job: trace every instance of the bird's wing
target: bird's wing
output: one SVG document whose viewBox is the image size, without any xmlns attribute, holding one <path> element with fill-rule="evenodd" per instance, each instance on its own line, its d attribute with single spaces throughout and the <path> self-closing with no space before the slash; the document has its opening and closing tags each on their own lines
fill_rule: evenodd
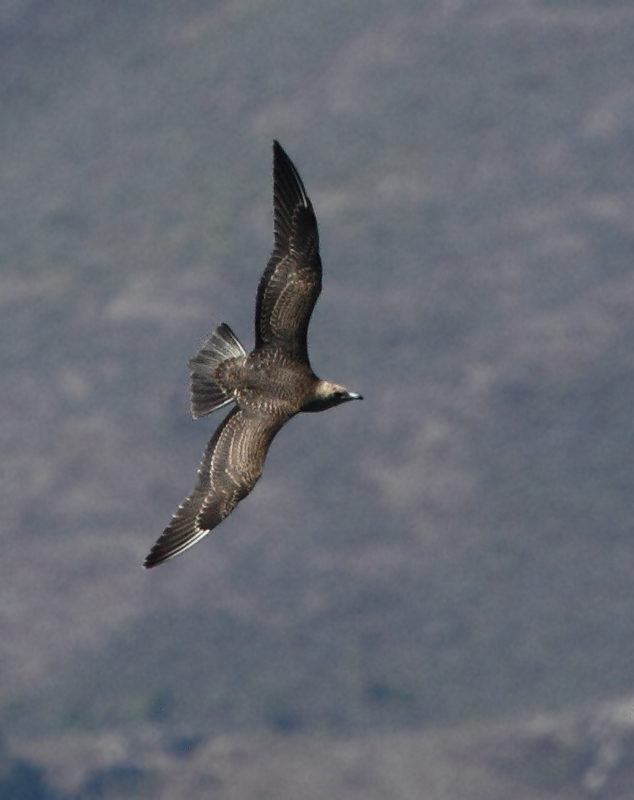
<svg viewBox="0 0 634 800">
<path fill-rule="evenodd" d="M 285 417 L 257 414 L 251 411 L 236 407 L 223 421 L 210 441 L 198 472 L 198 481 L 194 490 L 178 509 L 168 526 L 159 538 L 144 562 L 146 568 L 153 567 L 181 553 L 199 541 L 231 513 L 238 503 L 250 493 L 261 474 L 271 441 L 286 421 Z"/>
<path fill-rule="evenodd" d="M 297 170 L 278 142 L 274 142 L 274 248 L 259 285 L 256 299 L 255 330 L 256 348 L 269 344 L 280 345 L 298 359 L 308 364 L 307 335 L 309 320 L 321 290 L 322 274 L 317 223 L 313 208 Z"/>
</svg>

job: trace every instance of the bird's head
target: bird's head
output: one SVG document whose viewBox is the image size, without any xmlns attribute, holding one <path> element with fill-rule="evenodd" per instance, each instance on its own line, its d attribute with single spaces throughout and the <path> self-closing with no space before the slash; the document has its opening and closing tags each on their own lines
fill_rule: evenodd
<svg viewBox="0 0 634 800">
<path fill-rule="evenodd" d="M 352 400 L 361 400 L 364 398 L 358 393 L 349 391 L 343 386 L 327 381 L 318 381 L 312 394 L 302 408 L 302 412 L 315 412 L 322 411 Z"/>
</svg>

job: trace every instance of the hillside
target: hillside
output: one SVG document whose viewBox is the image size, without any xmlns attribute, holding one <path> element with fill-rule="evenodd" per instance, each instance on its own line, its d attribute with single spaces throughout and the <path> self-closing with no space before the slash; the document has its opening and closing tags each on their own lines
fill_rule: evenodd
<svg viewBox="0 0 634 800">
<path fill-rule="evenodd" d="M 634 541 L 632 537 L 634 346 L 633 218 L 634 10 L 627 2 L 524 0 L 383 3 L 378 0 L 324 0 L 300 11 L 290 0 L 241 0 L 83 4 L 75 0 L 15 0 L 0 11 L 2 195 L 0 202 L 0 439 L 2 443 L 0 605 L 0 720 L 5 730 L 26 738 L 149 724 L 189 725 L 206 736 L 287 733 L 340 737 L 410 731 L 543 709 L 553 711 L 633 691 Z M 140 562 L 191 486 L 214 419 L 193 424 L 188 415 L 186 362 L 217 322 L 225 321 L 250 343 L 255 290 L 271 246 L 271 139 L 279 138 L 300 169 L 320 221 L 325 286 L 311 326 L 311 357 L 317 373 L 363 392 L 366 402 L 293 421 L 276 440 L 257 490 L 213 536 L 167 566 L 145 574 Z"/>
<path fill-rule="evenodd" d="M 5 748 L 0 764 L 0 796 L 33 800 L 120 800 L 125 797 L 158 800 L 178 798 L 275 798 L 279 800 L 337 798 L 341 800 L 418 800 L 509 800 L 579 800 L 595 796 L 607 800 L 630 800 L 634 775 L 633 705 L 631 697 L 574 713 L 528 717 L 415 732 L 373 731 L 351 738 L 249 734 L 209 737 L 152 726 L 35 740 Z"/>
</svg>

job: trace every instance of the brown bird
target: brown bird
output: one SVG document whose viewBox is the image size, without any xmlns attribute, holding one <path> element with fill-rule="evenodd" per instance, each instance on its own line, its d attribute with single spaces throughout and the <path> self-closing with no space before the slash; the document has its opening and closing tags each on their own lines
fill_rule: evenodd
<svg viewBox="0 0 634 800">
<path fill-rule="evenodd" d="M 191 372 L 191 410 L 194 418 L 202 417 L 230 403 L 236 404 L 211 438 L 201 464 L 195 489 L 179 508 L 145 560 L 144 567 L 151 568 L 181 553 L 199 541 L 228 516 L 242 499 L 250 493 L 261 474 L 270 444 L 283 425 L 298 413 L 322 411 L 352 400 L 362 399 L 361 395 L 336 384 L 318 379 L 310 365 L 307 347 L 307 331 L 311 315 L 321 291 L 322 273 L 316 216 L 298 172 L 278 141 L 273 143 L 274 163 L 274 248 L 257 290 L 255 317 L 255 346 L 249 356 L 229 326 L 221 324 L 189 364 Z"/>
</svg>

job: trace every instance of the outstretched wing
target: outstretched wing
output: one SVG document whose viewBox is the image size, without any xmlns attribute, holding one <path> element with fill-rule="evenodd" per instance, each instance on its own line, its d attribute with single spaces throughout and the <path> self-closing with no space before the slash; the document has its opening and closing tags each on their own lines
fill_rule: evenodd
<svg viewBox="0 0 634 800">
<path fill-rule="evenodd" d="M 317 223 L 313 208 L 297 170 L 278 142 L 273 144 L 274 160 L 274 248 L 258 288 L 256 304 L 255 325 L 256 348 L 268 344 L 278 344 L 302 361 L 308 364 L 307 335 L 309 320 L 321 290 L 322 273 Z"/>
<path fill-rule="evenodd" d="M 144 562 L 145 568 L 151 568 L 181 553 L 199 541 L 231 513 L 238 503 L 248 495 L 261 475 L 267 453 L 271 442 L 286 420 L 282 417 L 268 415 L 264 416 L 236 407 L 223 421 L 210 441 L 198 472 L 198 482 L 193 492 L 180 507 L 163 533 L 159 538 Z"/>
</svg>

